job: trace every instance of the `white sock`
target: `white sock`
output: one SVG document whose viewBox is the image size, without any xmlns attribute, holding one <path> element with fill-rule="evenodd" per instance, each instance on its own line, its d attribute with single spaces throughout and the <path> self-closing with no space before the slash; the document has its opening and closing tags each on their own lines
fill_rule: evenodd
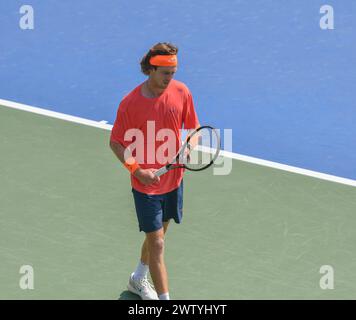
<svg viewBox="0 0 356 320">
<path fill-rule="evenodd" d="M 139 262 L 133 276 L 136 279 L 141 279 L 146 278 L 149 270 L 149 266 L 145 264 L 142 263 L 142 261 L 139 261 Z"/>
<path fill-rule="evenodd" d="M 169 292 L 165 293 L 159 295 L 159 300 L 170 300 L 169 293 Z"/>
</svg>

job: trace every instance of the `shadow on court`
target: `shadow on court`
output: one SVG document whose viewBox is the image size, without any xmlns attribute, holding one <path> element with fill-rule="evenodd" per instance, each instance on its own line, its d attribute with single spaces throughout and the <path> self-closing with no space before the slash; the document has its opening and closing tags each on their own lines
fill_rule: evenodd
<svg viewBox="0 0 356 320">
<path fill-rule="evenodd" d="M 127 290 L 126 290 L 121 293 L 119 298 L 117 299 L 120 300 L 141 300 L 141 298 L 137 295 L 134 294 Z"/>
</svg>

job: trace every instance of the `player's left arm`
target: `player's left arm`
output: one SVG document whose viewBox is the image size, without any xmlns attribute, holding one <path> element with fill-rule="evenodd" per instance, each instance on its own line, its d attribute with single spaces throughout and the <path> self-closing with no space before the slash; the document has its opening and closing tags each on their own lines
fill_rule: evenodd
<svg viewBox="0 0 356 320">
<path fill-rule="evenodd" d="M 200 125 L 198 117 L 195 108 L 193 99 L 192 95 L 189 90 L 186 97 L 185 102 L 185 104 L 183 110 L 183 124 L 187 134 L 187 139 L 198 127 L 199 129 Z M 193 139 L 190 139 L 189 144 L 190 144 L 192 148 L 190 149 L 194 149 L 195 145 L 199 142 L 199 136 L 196 135 Z"/>
</svg>

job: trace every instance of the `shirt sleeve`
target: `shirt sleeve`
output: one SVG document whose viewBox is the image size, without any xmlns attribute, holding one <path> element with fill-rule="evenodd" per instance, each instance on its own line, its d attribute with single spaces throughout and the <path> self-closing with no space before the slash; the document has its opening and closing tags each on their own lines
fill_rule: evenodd
<svg viewBox="0 0 356 320">
<path fill-rule="evenodd" d="M 117 116 L 115 121 L 111 132 L 110 141 L 117 142 L 115 143 L 120 143 L 122 146 L 127 147 L 127 146 L 124 140 L 125 133 L 130 127 L 128 116 L 122 103 L 121 103 L 119 107 L 117 112 Z"/>
<path fill-rule="evenodd" d="M 196 113 L 192 96 L 190 92 L 188 91 L 186 100 L 183 111 L 183 119 L 184 129 L 194 129 L 200 126 L 197 114 Z"/>
</svg>

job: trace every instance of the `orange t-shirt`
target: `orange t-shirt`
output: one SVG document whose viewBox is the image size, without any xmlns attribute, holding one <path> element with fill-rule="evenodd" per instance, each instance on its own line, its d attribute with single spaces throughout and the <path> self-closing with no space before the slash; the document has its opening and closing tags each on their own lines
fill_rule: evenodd
<svg viewBox="0 0 356 320">
<path fill-rule="evenodd" d="M 181 134 L 181 129 L 193 129 L 199 126 L 198 118 L 194 108 L 192 96 L 186 85 L 176 80 L 171 80 L 168 86 L 162 94 L 155 98 L 148 98 L 143 96 L 141 92 L 142 83 L 123 98 L 119 106 L 116 119 L 111 134 L 111 140 L 124 146 L 125 148 L 131 145 L 134 157 L 143 169 L 153 168 L 158 169 L 167 164 L 180 148 L 182 139 Z M 160 182 L 145 186 L 135 177 L 131 174 L 131 183 L 133 188 L 138 191 L 147 194 L 163 194 L 172 191 L 178 187 L 183 177 L 183 169 L 175 169 L 169 171 L 160 177 Z M 143 134 L 136 134 L 137 131 L 129 129 L 139 129 Z M 136 148 L 132 148 L 134 142 Z"/>
</svg>

